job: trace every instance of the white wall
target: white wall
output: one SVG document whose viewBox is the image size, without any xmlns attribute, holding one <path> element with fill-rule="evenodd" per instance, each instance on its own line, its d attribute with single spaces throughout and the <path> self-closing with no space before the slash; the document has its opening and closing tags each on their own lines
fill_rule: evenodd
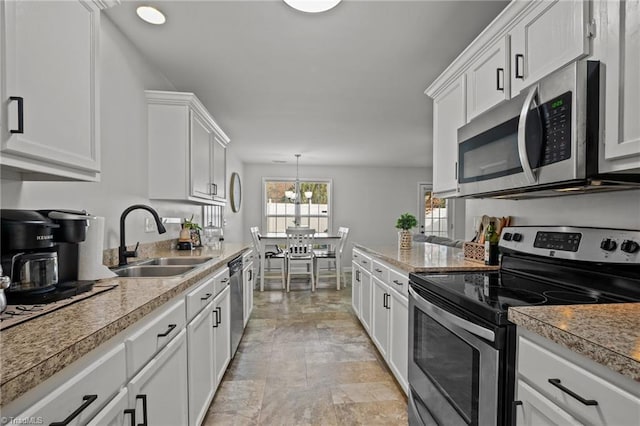
<svg viewBox="0 0 640 426">
<path fill-rule="evenodd" d="M 465 234 L 467 241 L 473 237 L 473 217 L 485 214 L 492 216 L 510 216 L 514 217 L 516 225 L 566 225 L 622 228 L 640 230 L 640 191 L 622 191 L 598 194 L 566 196 L 533 200 L 494 200 L 490 199 L 476 200 L 466 200 L 466 213 Z"/>
<path fill-rule="evenodd" d="M 340 226 L 350 227 L 349 242 L 356 242 L 371 246 L 390 245 L 397 245 L 397 231 L 394 224 L 401 213 L 408 212 L 416 215 L 418 182 L 430 179 L 432 171 L 427 168 L 392 168 L 325 166 L 304 166 L 304 155 L 301 159 L 300 179 L 331 178 L 333 182 L 333 233 Z M 249 227 L 257 225 L 262 228 L 262 177 L 272 178 L 283 177 L 295 178 L 295 165 L 267 165 L 245 164 L 244 195 L 248 207 L 244 210 L 245 236 L 249 240 Z M 350 259 L 350 246 L 345 254 Z"/>
<path fill-rule="evenodd" d="M 119 243 L 119 218 L 122 211 L 131 204 L 142 203 L 155 207 L 161 216 L 189 217 L 193 214 L 200 219 L 202 212 L 201 206 L 176 202 L 149 201 L 147 194 L 147 117 L 144 89 L 175 90 L 171 82 L 158 72 L 114 25 L 108 18 L 102 15 L 101 20 L 100 63 L 100 104 L 102 169 L 101 182 L 25 182 L 2 180 L 1 195 L 3 208 L 18 208 L 22 209 L 51 208 L 85 209 L 92 214 L 106 217 L 106 229 L 105 248 L 117 247 Z M 131 245 L 138 241 L 147 242 L 178 237 L 179 225 L 167 225 L 167 234 L 144 233 L 144 219 L 150 215 L 142 210 L 132 212 L 127 219 L 127 243 Z M 226 233 L 227 239 L 234 241 L 234 233 L 242 227 L 241 216 L 228 213 L 228 220 L 231 232 Z M 242 171 L 233 153 L 232 143 L 228 151 L 229 171 Z M 235 239 L 240 240 L 242 236 L 237 232 Z"/>
</svg>

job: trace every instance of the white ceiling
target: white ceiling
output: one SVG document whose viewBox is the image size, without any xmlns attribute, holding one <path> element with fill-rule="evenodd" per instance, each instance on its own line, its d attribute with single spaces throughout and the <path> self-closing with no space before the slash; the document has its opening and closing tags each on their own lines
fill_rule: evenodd
<svg viewBox="0 0 640 426">
<path fill-rule="evenodd" d="M 268 163 L 279 159 L 295 164 L 294 153 L 302 153 L 301 164 L 381 166 L 431 166 L 432 134 L 432 101 L 422 92 L 505 6 L 508 1 L 368 1 L 346 0 L 330 11 L 322 14 L 308 14 L 295 11 L 279 0 L 245 1 L 145 1 L 166 13 L 167 23 L 160 27 L 139 21 L 134 10 L 141 2 L 126 2 L 107 11 L 107 15 L 141 51 L 179 90 L 195 92 L 231 139 L 234 152 L 246 163 Z"/>
</svg>

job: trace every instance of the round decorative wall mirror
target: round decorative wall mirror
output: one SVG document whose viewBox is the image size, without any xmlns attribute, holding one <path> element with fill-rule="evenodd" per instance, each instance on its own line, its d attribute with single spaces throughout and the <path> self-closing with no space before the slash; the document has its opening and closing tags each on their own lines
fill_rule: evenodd
<svg viewBox="0 0 640 426">
<path fill-rule="evenodd" d="M 231 176 L 230 189 L 230 199 L 232 211 L 236 213 L 240 211 L 241 203 L 242 194 L 240 177 L 237 172 L 233 172 Z"/>
</svg>

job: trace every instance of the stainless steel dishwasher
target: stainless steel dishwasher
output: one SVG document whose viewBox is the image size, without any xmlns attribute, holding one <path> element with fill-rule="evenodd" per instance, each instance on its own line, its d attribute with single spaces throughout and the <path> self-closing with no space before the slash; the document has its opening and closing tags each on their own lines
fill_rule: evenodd
<svg viewBox="0 0 640 426">
<path fill-rule="evenodd" d="M 231 357 L 233 358 L 236 352 L 244 331 L 243 320 L 243 315 L 244 304 L 242 271 L 243 265 L 242 256 L 239 256 L 228 263 L 230 278 L 230 311 L 231 319 L 230 323 L 231 331 Z"/>
</svg>

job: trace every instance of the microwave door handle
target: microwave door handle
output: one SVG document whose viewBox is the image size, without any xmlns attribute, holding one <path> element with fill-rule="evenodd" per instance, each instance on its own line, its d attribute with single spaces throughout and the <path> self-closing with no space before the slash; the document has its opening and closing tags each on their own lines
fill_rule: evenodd
<svg viewBox="0 0 640 426">
<path fill-rule="evenodd" d="M 520 114 L 518 128 L 518 150 L 520 162 L 526 179 L 531 184 L 535 184 L 537 180 L 533 170 L 530 166 L 529 160 L 526 147 L 526 130 L 528 113 L 533 105 L 538 103 L 538 87 L 536 86 L 532 87 L 525 99 Z"/>
</svg>

